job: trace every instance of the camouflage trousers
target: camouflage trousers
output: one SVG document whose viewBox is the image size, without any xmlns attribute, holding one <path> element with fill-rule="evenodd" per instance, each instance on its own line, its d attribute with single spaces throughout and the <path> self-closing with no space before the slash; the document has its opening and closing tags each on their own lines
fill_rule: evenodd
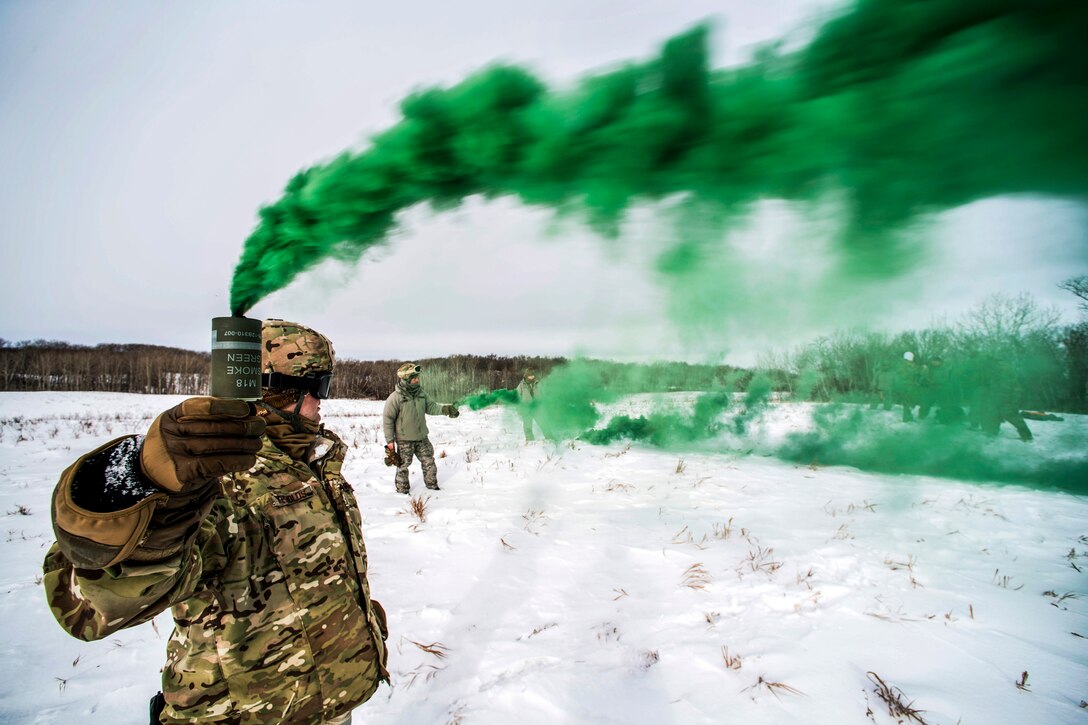
<svg viewBox="0 0 1088 725">
<path fill-rule="evenodd" d="M 410 489 L 409 480 L 409 468 L 414 456 L 419 459 L 423 470 L 423 476 L 426 487 L 432 489 L 437 489 L 437 466 L 435 461 L 434 448 L 428 438 L 418 441 L 397 441 L 397 449 L 401 459 L 401 464 L 397 469 L 395 480 L 396 490 L 401 493 L 408 493 Z"/>
<path fill-rule="evenodd" d="M 534 433 L 534 422 L 539 429 L 543 437 L 550 440 L 551 438 L 548 433 L 534 416 L 530 413 L 522 411 L 520 414 L 522 419 L 524 436 L 526 441 L 530 442 L 535 440 Z"/>
</svg>

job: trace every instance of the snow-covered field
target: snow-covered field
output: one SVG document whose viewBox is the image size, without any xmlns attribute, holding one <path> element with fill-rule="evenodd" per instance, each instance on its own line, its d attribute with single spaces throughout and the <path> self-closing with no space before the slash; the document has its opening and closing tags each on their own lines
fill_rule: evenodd
<svg viewBox="0 0 1088 725">
<path fill-rule="evenodd" d="M 881 682 L 918 711 L 916 722 L 971 725 L 1088 722 L 1088 499 L 1068 494 L 913 476 L 874 475 L 852 469 L 792 465 L 766 456 L 732 454 L 727 444 L 676 453 L 641 446 L 523 443 L 519 420 L 500 408 L 430 420 L 443 490 L 426 497 L 418 467 L 412 470 L 413 495 L 425 495 L 426 521 L 411 515 L 381 459 L 380 402 L 332 400 L 323 406 L 324 421 L 352 446 L 345 470 L 364 512 L 372 590 L 390 614 L 392 683 L 354 714 L 356 723 L 889 723 L 897 721 L 877 691 Z M 181 398 L 87 393 L 0 393 L 0 648 L 0 722 L 146 723 L 146 703 L 158 686 L 170 616 L 95 644 L 78 642 L 60 630 L 49 613 L 38 581 L 42 557 L 52 540 L 48 500 L 57 475 L 78 455 L 117 435 L 144 431 L 155 414 Z M 765 421 L 767 435 L 805 427 L 810 407 L 779 403 Z M 1088 449 L 1088 419 L 1071 416 L 1061 426 L 1061 449 L 1077 440 Z M 1058 453 L 1050 428 L 1038 425 L 1032 455 Z M 633 397 L 616 406 L 628 413 L 649 407 L 651 398 Z M 996 445 L 1022 449 L 1007 426 Z"/>
</svg>

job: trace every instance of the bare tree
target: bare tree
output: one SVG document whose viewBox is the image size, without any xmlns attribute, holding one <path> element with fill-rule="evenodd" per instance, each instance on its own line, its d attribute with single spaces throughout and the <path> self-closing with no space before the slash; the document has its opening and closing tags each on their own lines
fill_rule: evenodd
<svg viewBox="0 0 1088 725">
<path fill-rule="evenodd" d="M 1067 373 L 1069 385 L 1069 394 L 1073 409 L 1079 411 L 1088 410 L 1088 321 L 1083 321 L 1077 324 L 1066 327 L 1061 339 L 1066 355 Z"/>
<path fill-rule="evenodd" d="M 1071 399 L 1075 410 L 1081 411 L 1088 410 L 1088 320 L 1082 320 L 1080 323 L 1066 327 L 1062 337 L 1062 342 L 1066 352 Z M 1088 313 L 1088 275 L 1081 275 L 1067 279 L 1058 286 L 1071 292 L 1081 300 L 1079 307 Z"/>
<path fill-rule="evenodd" d="M 1054 307 L 1041 308 L 1030 294 L 1024 293 L 1014 296 L 999 293 L 991 296 L 968 312 L 960 326 L 960 332 L 969 337 L 979 336 L 989 340 L 1016 343 L 1033 334 L 1046 334 L 1054 331 L 1060 319 L 1060 312 Z"/>
<path fill-rule="evenodd" d="M 1064 289 L 1071 292 L 1081 300 L 1080 305 L 1082 310 L 1088 311 L 1088 275 L 1081 275 L 1067 279 L 1059 284 L 1059 288 Z"/>
</svg>

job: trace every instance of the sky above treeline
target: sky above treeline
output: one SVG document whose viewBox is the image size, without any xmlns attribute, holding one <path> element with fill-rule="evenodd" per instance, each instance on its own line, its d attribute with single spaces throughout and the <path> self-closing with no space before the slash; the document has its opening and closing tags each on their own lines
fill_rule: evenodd
<svg viewBox="0 0 1088 725">
<path fill-rule="evenodd" d="M 370 138 L 398 122 L 400 100 L 422 87 L 451 86 L 494 61 L 522 65 L 554 88 L 573 87 L 581 77 L 656 57 L 667 38 L 707 21 L 713 68 L 747 64 L 760 44 L 780 39 L 786 49 L 803 47 L 840 3 L 797 0 L 769 2 L 562 2 L 514 4 L 489 0 L 456 4 L 258 3 L 0 3 L 0 162 L 10 181 L 0 200 L 0 235 L 6 283 L 0 292 L 0 338 L 147 343 L 206 350 L 211 317 L 229 314 L 231 276 L 261 206 L 275 201 L 295 172 L 351 149 L 366 149 Z M 656 238 L 671 233 L 655 207 L 633 209 L 616 239 L 602 240 L 587 224 L 509 199 L 472 199 L 454 210 L 413 209 L 404 214 L 388 242 L 352 263 L 324 262 L 257 303 L 248 314 L 305 321 L 331 336 L 341 356 L 367 359 L 498 353 L 720 360 L 749 365 L 767 347 L 785 348 L 845 325 L 897 331 L 955 317 L 993 293 L 1028 293 L 1075 321 L 1076 299 L 1056 286 L 1065 278 L 1088 272 L 1088 212 L 1073 200 L 1017 196 L 980 201 L 940 215 L 925 231 L 925 252 L 910 270 L 845 296 L 832 315 L 804 315 L 797 286 L 783 282 L 820 267 L 820 224 L 775 200 L 761 203 L 732 236 L 754 273 L 722 279 L 722 325 L 694 336 L 670 314 L 670 292 L 655 273 Z M 728 286 L 743 283 L 746 313 L 730 313 Z M 757 315 L 747 313 L 760 298 L 767 304 Z"/>
</svg>

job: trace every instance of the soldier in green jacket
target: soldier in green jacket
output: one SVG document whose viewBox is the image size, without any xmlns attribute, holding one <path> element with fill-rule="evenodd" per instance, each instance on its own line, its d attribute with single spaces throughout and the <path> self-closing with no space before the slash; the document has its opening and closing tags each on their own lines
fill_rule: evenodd
<svg viewBox="0 0 1088 725">
<path fill-rule="evenodd" d="M 875 410 L 879 404 L 884 411 L 890 411 L 893 405 L 894 391 L 894 377 L 889 366 L 886 361 L 879 361 L 875 364 L 869 408 Z"/>
<path fill-rule="evenodd" d="M 64 629 L 82 640 L 96 640 L 147 621 L 171 607 L 175 623 L 162 673 L 162 692 L 153 701 L 153 716 L 163 723 L 214 722 L 245 723 L 342 723 L 388 679 L 385 613 L 370 594 L 360 512 L 351 487 L 340 473 L 347 447 L 320 424 L 320 402 L 328 393 L 334 354 L 329 340 L 305 326 L 271 319 L 263 323 L 263 397 L 260 403 L 214 398 L 191 398 L 157 416 L 145 436 L 123 436 L 83 456 L 64 471 L 54 492 L 52 514 L 57 540 L 45 558 L 43 583 L 51 611 Z"/>
<path fill-rule="evenodd" d="M 442 404 L 432 401 L 422 389 L 420 381 L 421 366 L 414 363 L 406 363 L 397 370 L 398 384 L 385 402 L 383 418 L 387 457 L 391 456 L 397 463 L 395 486 L 398 493 L 410 494 L 409 469 L 413 456 L 418 457 L 422 466 L 425 485 L 428 489 L 439 490 L 433 444 L 429 441 L 426 415 L 446 415 L 452 418 L 458 417 L 459 412 L 453 404 Z"/>
<path fill-rule="evenodd" d="M 535 418 L 534 413 L 534 408 L 539 398 L 538 384 L 539 382 L 533 369 L 526 369 L 523 376 L 516 389 L 519 401 L 519 413 L 522 419 L 526 443 L 534 441 L 534 435 L 533 426 Z"/>
</svg>

